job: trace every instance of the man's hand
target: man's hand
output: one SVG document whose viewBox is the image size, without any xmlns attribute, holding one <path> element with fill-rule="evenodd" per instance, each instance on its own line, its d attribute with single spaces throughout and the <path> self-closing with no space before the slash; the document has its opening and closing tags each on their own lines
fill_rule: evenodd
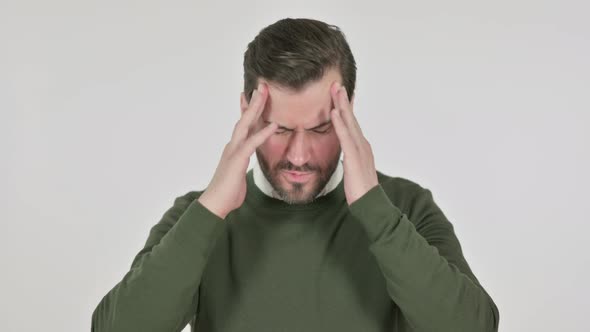
<svg viewBox="0 0 590 332">
<path fill-rule="evenodd" d="M 253 93 L 248 107 L 242 114 L 235 126 L 230 142 L 226 144 L 212 180 L 198 200 L 206 208 L 223 219 L 233 210 L 240 207 L 244 201 L 247 189 L 245 178 L 250 157 L 255 151 L 277 128 L 276 123 L 271 123 L 257 132 L 252 132 L 264 108 L 268 94 L 268 87 L 262 82 Z"/>
<path fill-rule="evenodd" d="M 365 138 L 357 121 L 353 114 L 353 104 L 349 102 L 346 89 L 337 82 L 332 84 L 330 91 L 335 108 L 331 110 L 330 116 L 340 142 L 344 157 L 343 159 L 344 173 L 344 183 L 345 193 L 348 205 L 350 205 L 359 198 L 375 186 L 378 185 L 378 180 L 376 170 L 374 163 L 374 158 L 370 144 Z"/>
</svg>

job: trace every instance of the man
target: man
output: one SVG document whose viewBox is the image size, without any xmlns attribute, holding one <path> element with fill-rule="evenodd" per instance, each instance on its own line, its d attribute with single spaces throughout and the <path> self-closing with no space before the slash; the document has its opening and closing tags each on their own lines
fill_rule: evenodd
<svg viewBox="0 0 590 332">
<path fill-rule="evenodd" d="M 134 259 L 130 270 L 117 285 L 104 296 L 92 315 L 92 331 L 180 331 L 190 322 L 194 331 L 498 331 L 499 314 L 496 305 L 475 277 L 464 257 L 452 225 L 435 203 L 430 191 L 407 179 L 387 176 L 375 169 L 373 153 L 353 113 L 356 65 L 344 36 L 337 27 L 310 19 L 283 19 L 265 28 L 248 46 L 244 60 L 244 91 L 241 96 L 241 114 L 210 183 L 205 190 L 190 192 L 177 198 L 172 206 L 151 230 L 145 246 Z M 249 158 L 255 151 L 258 163 L 248 172 Z"/>
</svg>

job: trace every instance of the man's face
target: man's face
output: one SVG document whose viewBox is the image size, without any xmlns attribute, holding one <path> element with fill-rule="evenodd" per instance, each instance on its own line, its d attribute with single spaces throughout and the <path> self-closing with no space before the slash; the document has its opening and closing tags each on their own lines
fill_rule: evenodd
<svg viewBox="0 0 590 332">
<path fill-rule="evenodd" d="M 266 178 L 283 200 L 290 204 L 302 204 L 311 202 L 325 186 L 338 164 L 341 152 L 340 142 L 332 125 L 329 113 L 333 107 L 330 91 L 331 84 L 336 82 L 342 83 L 341 76 L 337 69 L 327 70 L 321 80 L 310 83 L 302 90 L 298 92 L 276 86 L 271 82 L 262 79 L 258 80 L 267 84 L 269 92 L 265 107 L 254 130 L 259 130 L 270 122 L 275 122 L 280 127 L 265 142 L 256 149 L 256 155 L 262 171 Z M 241 103 L 242 112 L 246 110 L 248 105 L 242 92 Z"/>
</svg>

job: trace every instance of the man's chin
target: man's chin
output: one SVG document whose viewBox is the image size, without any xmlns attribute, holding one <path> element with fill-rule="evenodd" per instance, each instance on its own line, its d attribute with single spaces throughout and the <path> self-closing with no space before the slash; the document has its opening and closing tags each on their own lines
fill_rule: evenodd
<svg viewBox="0 0 590 332">
<path fill-rule="evenodd" d="M 304 181 L 292 181 L 287 177 L 282 174 L 279 174 L 280 179 L 279 180 L 280 190 L 279 192 L 282 197 L 282 199 L 291 204 L 303 204 L 308 203 L 314 200 L 317 193 L 311 192 L 315 190 L 317 185 L 316 182 L 317 180 L 315 172 L 309 176 L 309 178 Z"/>
</svg>

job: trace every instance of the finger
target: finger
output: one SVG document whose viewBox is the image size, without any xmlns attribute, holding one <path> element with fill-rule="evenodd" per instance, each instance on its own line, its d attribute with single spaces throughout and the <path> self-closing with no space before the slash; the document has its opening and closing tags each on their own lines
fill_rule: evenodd
<svg viewBox="0 0 590 332">
<path fill-rule="evenodd" d="M 343 152 L 346 157 L 350 157 L 351 155 L 356 153 L 357 148 L 355 142 L 342 118 L 340 109 L 336 108 L 330 112 L 331 119 L 337 135 L 339 139 Z"/>
<path fill-rule="evenodd" d="M 259 89 L 254 90 L 248 107 L 236 125 L 234 132 L 232 135 L 232 139 L 238 141 L 242 141 L 246 139 L 251 126 L 252 126 L 261 114 L 265 104 L 268 93 L 267 92 L 268 89 L 263 84 L 259 84 Z"/>
<path fill-rule="evenodd" d="M 241 115 L 240 119 L 236 122 L 233 130 L 232 135 L 231 141 L 237 142 L 244 134 L 245 127 L 244 123 L 248 121 L 248 117 L 250 117 L 252 112 L 250 112 L 251 106 L 257 99 L 258 92 L 255 88 L 252 93 L 248 106 L 244 112 Z M 247 125 L 246 128 L 247 130 Z"/>
<path fill-rule="evenodd" d="M 334 108 L 339 109 L 341 109 L 341 102 L 339 97 L 338 99 L 338 93 L 341 87 L 341 86 L 338 82 L 334 82 L 331 87 L 330 90 L 330 92 L 333 104 L 334 104 Z"/>
<path fill-rule="evenodd" d="M 341 105 L 342 117 L 347 125 L 347 126 L 352 133 L 352 136 L 360 139 L 364 137 L 362 130 L 356 118 L 353 113 L 352 105 L 349 100 L 347 92 L 345 87 L 342 87 L 338 92 L 339 105 Z"/>
<path fill-rule="evenodd" d="M 249 124 L 246 136 L 242 140 L 246 140 L 256 132 L 256 128 L 257 126 L 258 120 L 263 112 L 265 107 L 268 96 L 268 87 L 264 83 L 260 83 L 258 93 L 256 104 L 252 104 L 253 109 L 249 109 L 250 114 L 254 114 L 253 118 L 248 118 Z"/>
<path fill-rule="evenodd" d="M 244 149 L 244 153 L 246 153 L 248 157 L 252 155 L 255 152 L 256 148 L 266 141 L 275 131 L 278 127 L 277 123 L 272 122 L 267 125 L 256 133 L 247 139 L 243 147 Z"/>
<path fill-rule="evenodd" d="M 360 139 L 359 135 L 356 130 L 354 126 L 345 115 L 347 115 L 349 107 L 346 106 L 347 100 L 343 99 L 341 95 L 344 88 L 337 81 L 331 86 L 330 93 L 331 91 L 332 100 L 336 109 L 340 110 L 339 114 L 340 118 L 347 130 L 349 136 L 356 141 Z"/>
<path fill-rule="evenodd" d="M 254 106 L 256 110 L 254 118 L 250 123 L 250 127 L 254 127 L 263 112 L 264 111 L 267 100 L 268 100 L 269 92 L 268 86 L 264 83 L 260 83 L 259 88 L 259 93 L 258 104 Z"/>
</svg>

